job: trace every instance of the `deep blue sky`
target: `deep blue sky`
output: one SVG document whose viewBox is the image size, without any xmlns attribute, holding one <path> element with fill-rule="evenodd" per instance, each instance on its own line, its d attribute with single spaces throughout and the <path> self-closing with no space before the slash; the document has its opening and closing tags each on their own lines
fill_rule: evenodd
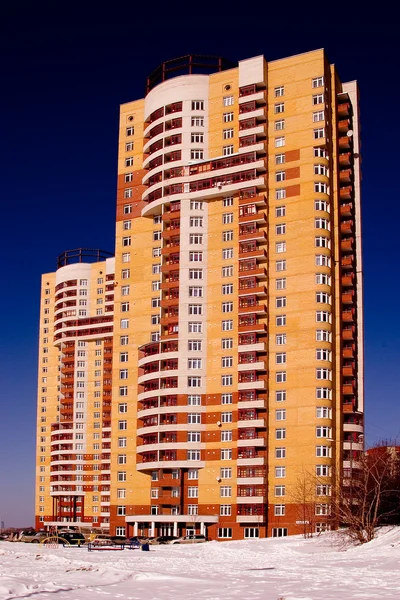
<svg viewBox="0 0 400 600">
<path fill-rule="evenodd" d="M 321 5 L 308 12 L 303 5 L 298 15 L 283 8 L 269 12 L 271 3 L 255 4 L 247 15 L 230 5 L 218 8 L 218 3 L 181 7 L 175 2 L 167 13 L 153 3 L 141 23 L 137 18 L 139 4 L 114 2 L 105 14 L 85 7 L 74 13 L 57 2 L 53 11 L 25 8 L 20 4 L 3 10 L 0 37 L 1 166 L 0 171 L 1 224 L 0 367 L 1 426 L 0 441 L 0 517 L 9 527 L 33 524 L 33 504 L 39 287 L 41 273 L 55 270 L 56 257 L 64 250 L 79 247 L 98 247 L 113 252 L 116 184 L 118 116 L 119 104 L 144 96 L 145 77 L 162 61 L 189 53 L 218 54 L 235 61 L 264 53 L 267 61 L 323 47 L 335 64 L 343 81 L 358 79 L 361 93 L 361 125 L 363 164 L 363 233 L 364 239 L 367 444 L 400 436 L 399 356 L 400 332 L 398 313 L 399 276 L 398 247 L 400 208 L 398 189 L 399 167 L 399 82 L 397 24 L 386 22 L 389 16 L 350 13 L 346 5 L 337 4 L 335 17 L 324 14 Z"/>
</svg>

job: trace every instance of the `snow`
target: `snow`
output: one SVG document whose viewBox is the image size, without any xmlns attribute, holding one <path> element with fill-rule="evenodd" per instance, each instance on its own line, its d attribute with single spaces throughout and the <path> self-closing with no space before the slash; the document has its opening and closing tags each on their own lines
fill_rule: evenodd
<svg viewBox="0 0 400 600">
<path fill-rule="evenodd" d="M 306 540 L 299 536 L 285 538 L 181 545 L 151 546 L 149 552 L 134 550 L 89 552 L 85 547 L 49 547 L 35 544 L 0 542 L 0 600 L 14 600 L 18 598 L 28 598 L 32 600 L 107 600 L 242 600 L 345 600 L 400 599 L 400 527 L 383 529 L 374 541 L 359 547 L 344 547 L 336 533 L 328 533 Z"/>
</svg>

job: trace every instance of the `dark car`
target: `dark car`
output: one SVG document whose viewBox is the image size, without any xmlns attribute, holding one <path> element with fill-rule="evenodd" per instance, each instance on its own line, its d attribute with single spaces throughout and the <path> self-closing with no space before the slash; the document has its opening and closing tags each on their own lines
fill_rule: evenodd
<svg viewBox="0 0 400 600">
<path fill-rule="evenodd" d="M 53 537 L 58 539 L 57 540 L 59 544 L 74 545 L 80 546 L 86 543 L 85 536 L 81 533 L 73 531 L 68 531 L 64 532 L 60 531 Z"/>
</svg>

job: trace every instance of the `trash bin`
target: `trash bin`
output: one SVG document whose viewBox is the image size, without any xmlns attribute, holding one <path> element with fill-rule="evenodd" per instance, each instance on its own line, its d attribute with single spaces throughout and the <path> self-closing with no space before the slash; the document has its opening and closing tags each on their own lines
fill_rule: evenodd
<svg viewBox="0 0 400 600">
<path fill-rule="evenodd" d="M 142 543 L 141 548 L 142 551 L 149 551 L 150 547 L 149 549 L 149 543 L 145 542 L 146 543 Z"/>
</svg>

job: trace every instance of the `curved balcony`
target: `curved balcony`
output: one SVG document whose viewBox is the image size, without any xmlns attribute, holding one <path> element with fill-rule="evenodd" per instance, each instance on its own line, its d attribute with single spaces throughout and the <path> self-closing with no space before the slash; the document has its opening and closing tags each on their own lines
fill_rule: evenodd
<svg viewBox="0 0 400 600">
<path fill-rule="evenodd" d="M 187 404 L 183 405 L 163 406 L 161 405 L 150 408 L 137 411 L 137 418 L 142 419 L 153 416 L 169 414 L 178 414 L 193 412 L 193 407 L 188 406 Z M 139 435 L 139 429 L 147 433 L 151 432 L 150 428 L 155 427 L 158 431 L 160 427 L 179 428 L 182 424 L 182 430 L 190 429 L 196 429 L 202 425 L 197 424 L 193 425 L 189 424 L 184 424 L 172 423 L 170 424 L 154 424 L 142 427 L 137 430 L 137 434 Z M 196 406 L 195 408 L 197 413 L 206 413 L 206 406 Z"/>
</svg>

